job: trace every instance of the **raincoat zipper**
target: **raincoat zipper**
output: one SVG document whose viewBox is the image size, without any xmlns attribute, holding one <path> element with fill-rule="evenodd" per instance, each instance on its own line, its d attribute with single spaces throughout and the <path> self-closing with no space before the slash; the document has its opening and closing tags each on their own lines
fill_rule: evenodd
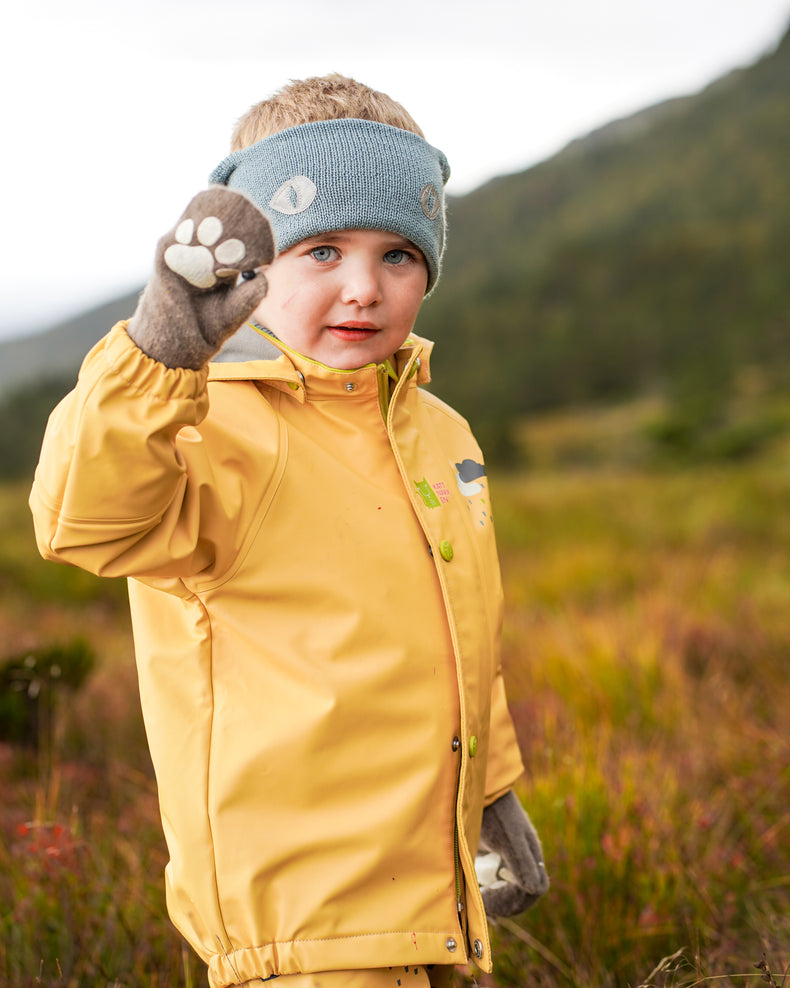
<svg viewBox="0 0 790 988">
<path fill-rule="evenodd" d="M 460 925 L 463 910 L 463 906 L 461 894 L 459 839 L 457 817 L 456 817 L 454 829 L 454 857 L 456 908 Z"/>
<path fill-rule="evenodd" d="M 462 874 L 460 856 L 460 836 L 459 831 L 460 797 L 463 768 L 463 753 L 459 751 L 460 757 L 460 763 L 458 768 L 454 810 L 454 830 L 453 839 L 456 909 L 459 926 L 463 932 L 462 914 L 463 910 L 462 885 Z"/>
<path fill-rule="evenodd" d="M 390 381 L 397 383 L 399 379 L 397 374 L 394 369 L 389 359 L 384 362 L 376 366 L 377 377 L 379 404 L 382 416 L 385 422 L 387 421 L 389 407 L 391 398 Z"/>
</svg>

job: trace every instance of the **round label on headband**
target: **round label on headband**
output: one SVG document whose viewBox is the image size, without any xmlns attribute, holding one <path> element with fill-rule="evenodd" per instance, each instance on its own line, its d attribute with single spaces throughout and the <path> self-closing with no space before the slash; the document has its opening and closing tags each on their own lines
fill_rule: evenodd
<svg viewBox="0 0 790 988">
<path fill-rule="evenodd" d="M 435 186 L 431 183 L 427 183 L 422 189 L 420 195 L 420 200 L 422 211 L 428 219 L 433 220 L 438 216 L 441 208 L 441 197 Z"/>
<path fill-rule="evenodd" d="M 283 214 L 294 215 L 304 211 L 312 204 L 317 192 L 316 185 L 307 177 L 300 174 L 287 180 L 278 187 L 271 199 L 269 204 L 270 208 Z"/>
</svg>

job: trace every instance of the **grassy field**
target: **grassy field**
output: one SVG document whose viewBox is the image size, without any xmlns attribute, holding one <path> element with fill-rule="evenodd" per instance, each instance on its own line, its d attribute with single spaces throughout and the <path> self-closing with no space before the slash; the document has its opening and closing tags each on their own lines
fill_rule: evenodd
<svg viewBox="0 0 790 988">
<path fill-rule="evenodd" d="M 528 472 L 491 478 L 507 597 L 505 660 L 512 709 L 528 770 L 521 793 L 540 832 L 554 885 L 537 909 L 494 928 L 499 954 L 495 974 L 477 984 L 521 988 L 783 984 L 790 955 L 790 626 L 790 449 L 775 446 L 756 461 L 683 470 L 623 468 L 605 461 L 560 470 L 546 454 Z M 166 858 L 140 716 L 123 585 L 98 581 L 71 569 L 43 563 L 36 557 L 22 486 L 0 488 L 0 657 L 30 672 L 25 688 L 52 713 L 34 726 L 40 747 L 0 743 L 0 986 L 152 987 L 204 985 L 203 967 L 183 945 L 165 917 L 161 874 Z M 84 639 L 96 655 L 96 667 L 83 686 L 72 690 L 47 667 L 23 662 L 41 648 L 63 648 Z M 552 431 L 548 428 L 532 445 L 545 451 Z"/>
</svg>

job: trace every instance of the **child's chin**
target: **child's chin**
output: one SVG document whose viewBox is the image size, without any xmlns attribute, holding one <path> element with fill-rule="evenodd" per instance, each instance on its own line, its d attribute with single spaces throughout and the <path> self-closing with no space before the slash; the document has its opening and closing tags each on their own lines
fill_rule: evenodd
<svg viewBox="0 0 790 988">
<path fill-rule="evenodd" d="M 321 361 L 326 366 L 335 370 L 346 371 L 353 371 L 370 364 L 382 362 L 373 358 L 361 361 L 357 360 L 342 360 L 338 359 L 326 361 Z"/>
</svg>

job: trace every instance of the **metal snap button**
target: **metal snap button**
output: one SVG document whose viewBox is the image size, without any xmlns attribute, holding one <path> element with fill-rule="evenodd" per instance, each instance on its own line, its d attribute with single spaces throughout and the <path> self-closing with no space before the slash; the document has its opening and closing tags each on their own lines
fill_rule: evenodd
<svg viewBox="0 0 790 988">
<path fill-rule="evenodd" d="M 457 944 L 456 940 L 452 937 L 448 937 L 446 941 L 446 949 L 450 952 L 454 952 L 457 948 Z"/>
<path fill-rule="evenodd" d="M 345 388 L 348 392 L 352 392 L 355 388 L 355 384 L 351 382 L 347 382 L 349 383 L 346 383 Z"/>
<path fill-rule="evenodd" d="M 461 741 L 457 736 L 453 738 L 452 745 L 452 749 L 454 752 L 459 750 L 461 746 Z"/>
<path fill-rule="evenodd" d="M 483 946 L 480 940 L 476 939 L 473 945 L 473 950 L 476 958 L 481 959 L 483 955 Z"/>
</svg>

